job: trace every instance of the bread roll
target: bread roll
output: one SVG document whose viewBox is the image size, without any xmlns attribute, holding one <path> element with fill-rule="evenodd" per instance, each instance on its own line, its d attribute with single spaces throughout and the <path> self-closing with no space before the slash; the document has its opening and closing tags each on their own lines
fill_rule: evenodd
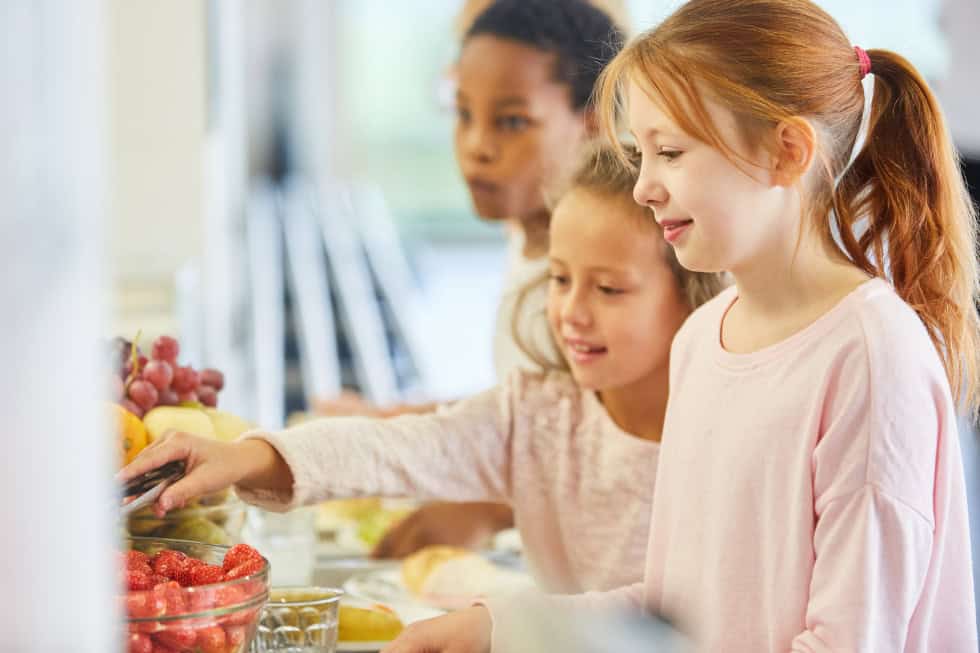
<svg viewBox="0 0 980 653">
<path fill-rule="evenodd" d="M 435 568 L 449 560 L 471 554 L 468 550 L 462 548 L 439 545 L 426 547 L 405 558 L 401 565 L 402 577 L 404 584 L 413 595 L 420 595 L 426 580 Z"/>
</svg>

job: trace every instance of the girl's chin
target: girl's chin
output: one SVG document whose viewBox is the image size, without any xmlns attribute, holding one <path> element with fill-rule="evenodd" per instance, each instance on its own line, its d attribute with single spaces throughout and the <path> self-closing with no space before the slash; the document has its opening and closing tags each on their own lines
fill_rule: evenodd
<svg viewBox="0 0 980 653">
<path fill-rule="evenodd" d="M 573 368 L 572 371 L 572 375 L 577 385 L 584 390 L 599 392 L 608 388 L 608 384 L 598 382 L 594 374 L 583 373 Z"/>
</svg>

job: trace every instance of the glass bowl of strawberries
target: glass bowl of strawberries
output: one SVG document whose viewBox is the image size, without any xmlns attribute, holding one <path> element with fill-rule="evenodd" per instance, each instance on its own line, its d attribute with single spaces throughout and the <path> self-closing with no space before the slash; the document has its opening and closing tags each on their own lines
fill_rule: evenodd
<svg viewBox="0 0 980 653">
<path fill-rule="evenodd" d="M 260 613 L 269 596 L 269 563 L 255 549 L 245 544 L 228 547 L 179 540 L 132 537 L 127 540 L 128 549 L 119 554 L 125 591 L 123 605 L 126 621 L 126 652 L 131 653 L 246 653 L 254 637 Z"/>
</svg>

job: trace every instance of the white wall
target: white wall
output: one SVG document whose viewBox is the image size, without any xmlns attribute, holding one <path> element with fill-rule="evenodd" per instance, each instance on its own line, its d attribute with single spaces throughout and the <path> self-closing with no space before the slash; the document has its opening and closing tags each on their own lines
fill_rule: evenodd
<svg viewBox="0 0 980 653">
<path fill-rule="evenodd" d="M 111 89 L 111 148 L 114 183 L 113 211 L 110 223 L 110 250 L 115 279 L 144 282 L 169 281 L 180 264 L 188 258 L 199 256 L 205 250 L 203 216 L 202 161 L 205 125 L 205 3 L 201 0 L 108 0 L 109 36 L 108 58 Z"/>
<path fill-rule="evenodd" d="M 0 651 L 116 653 L 122 640 L 117 601 L 109 432 L 99 399 L 100 379 L 107 379 L 97 347 L 102 329 L 101 241 L 105 209 L 105 187 L 104 2 L 100 0 L 6 0 L 0 3 L 0 238 L 0 258 L 5 264 L 0 284 L 0 359 L 5 365 L 0 380 L 0 434 L 5 462 L 0 479 L 0 513 L 4 521 L 0 550 Z"/>
<path fill-rule="evenodd" d="M 980 0 L 944 0 L 941 16 L 941 23 L 948 39 L 951 56 L 946 76 L 936 85 L 941 101 L 946 112 L 954 138 L 963 153 L 980 159 L 980 68 L 980 34 Z"/>
</svg>

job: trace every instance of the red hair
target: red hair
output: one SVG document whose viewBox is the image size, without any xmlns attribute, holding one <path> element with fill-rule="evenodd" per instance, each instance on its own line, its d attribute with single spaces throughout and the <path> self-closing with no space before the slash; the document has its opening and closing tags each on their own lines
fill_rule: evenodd
<svg viewBox="0 0 980 653">
<path fill-rule="evenodd" d="M 700 92 L 705 91 L 733 112 L 744 138 L 776 147 L 767 137 L 778 123 L 809 119 L 819 134 L 819 178 L 807 186 L 807 218 L 827 243 L 835 243 L 833 229 L 839 231 L 843 254 L 866 273 L 887 279 L 922 320 L 942 360 L 954 395 L 974 408 L 978 406 L 978 348 L 976 210 L 970 200 L 940 106 L 923 78 L 907 60 L 890 50 L 867 50 L 875 85 L 865 142 L 852 162 L 848 162 L 857 139 L 864 108 L 862 62 L 836 21 L 809 0 L 690 0 L 656 28 L 636 38 L 606 67 L 596 92 L 599 112 L 606 135 L 615 135 L 625 96 L 625 84 L 632 79 L 659 100 L 677 124 L 689 134 L 715 147 L 736 163 L 737 156 L 710 118 Z"/>
</svg>

